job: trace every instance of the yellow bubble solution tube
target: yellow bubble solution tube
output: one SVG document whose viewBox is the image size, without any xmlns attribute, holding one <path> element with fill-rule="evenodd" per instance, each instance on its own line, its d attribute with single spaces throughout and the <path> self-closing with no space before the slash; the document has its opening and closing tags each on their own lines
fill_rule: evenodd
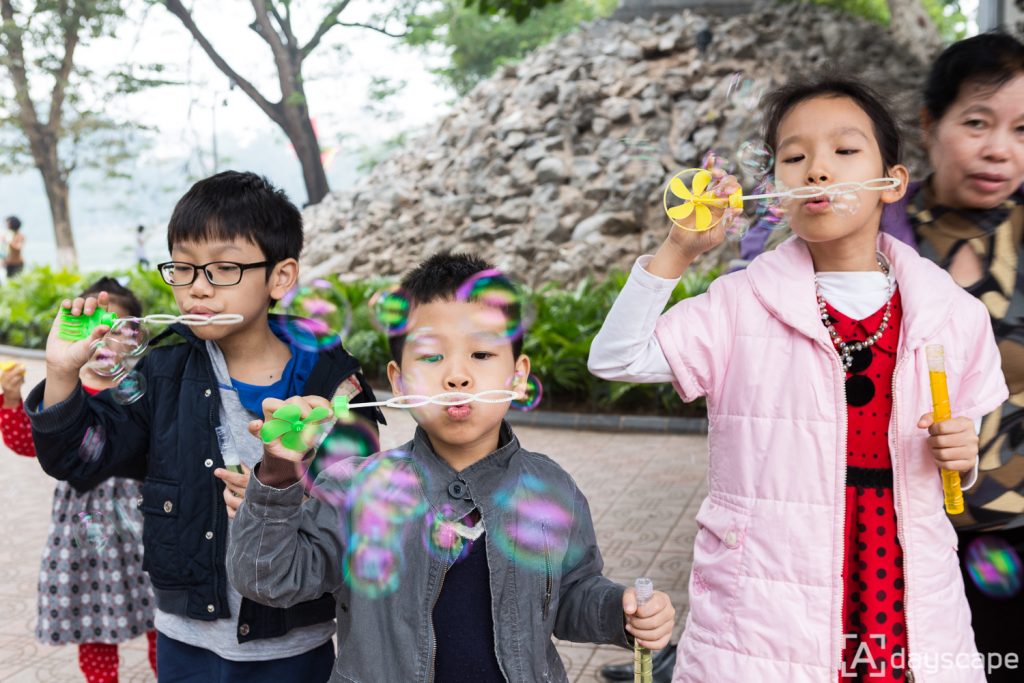
<svg viewBox="0 0 1024 683">
<path fill-rule="evenodd" d="M 946 374 L 944 363 L 944 351 L 942 345 L 930 345 L 925 348 L 929 372 L 929 377 L 933 406 L 934 423 L 938 423 L 948 420 L 952 417 L 949 399 Z M 959 472 L 941 469 L 944 494 L 945 509 L 948 514 L 961 514 L 964 510 L 964 504 Z"/>
</svg>

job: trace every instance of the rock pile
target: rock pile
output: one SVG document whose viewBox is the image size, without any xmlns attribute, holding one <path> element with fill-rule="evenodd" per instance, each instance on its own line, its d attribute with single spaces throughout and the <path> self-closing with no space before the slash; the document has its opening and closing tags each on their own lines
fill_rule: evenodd
<svg viewBox="0 0 1024 683">
<path fill-rule="evenodd" d="M 666 18 L 595 22 L 555 41 L 476 87 L 424 136 L 388 157 L 350 190 L 335 193 L 305 212 L 309 248 L 304 256 L 305 274 L 341 273 L 347 278 L 398 274 L 438 249 L 471 249 L 530 284 L 552 281 L 569 283 L 616 268 L 627 269 L 637 254 L 655 247 L 668 231 L 661 204 L 664 185 L 675 172 L 697 164 L 709 148 L 729 159 L 745 140 L 758 140 L 758 95 L 794 75 L 834 65 L 851 70 L 889 96 L 909 131 L 914 130 L 917 97 L 926 67 L 897 46 L 882 27 L 820 6 L 800 4 L 771 4 L 757 6 L 750 13 L 725 19 L 686 11 Z M 728 243 L 711 259 L 727 259 L 736 247 Z M 920 168 L 921 152 L 911 145 L 911 167 Z M 751 189 L 757 180 L 747 176 L 745 185 Z"/>
</svg>

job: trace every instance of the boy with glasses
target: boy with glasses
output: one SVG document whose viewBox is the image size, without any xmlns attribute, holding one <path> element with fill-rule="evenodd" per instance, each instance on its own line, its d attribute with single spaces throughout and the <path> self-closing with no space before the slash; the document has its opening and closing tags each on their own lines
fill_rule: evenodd
<svg viewBox="0 0 1024 683">
<path fill-rule="evenodd" d="M 327 681 L 333 661 L 334 599 L 327 593 L 286 609 L 271 608 L 242 598 L 228 583 L 225 562 L 231 520 L 249 476 L 225 470 L 225 455 L 251 469 L 262 456 L 262 444 L 246 430 L 249 422 L 262 414 L 262 400 L 296 395 L 347 396 L 360 401 L 374 401 L 356 360 L 340 347 L 312 352 L 286 334 L 286 318 L 268 312 L 297 282 L 303 238 L 301 214 L 285 195 L 257 174 L 228 171 L 196 183 L 176 205 L 167 230 L 171 260 L 158 266 L 183 315 L 240 314 L 243 321 L 236 325 L 187 327 L 175 324 L 157 338 L 181 342 L 153 349 L 137 368 L 148 390 L 141 400 L 125 407 L 105 392 L 88 398 L 78 382 L 78 371 L 91 355 L 90 345 L 107 331 L 101 326 L 86 340 L 71 342 L 59 338 L 56 323 L 46 345 L 46 380 L 32 391 L 26 403 L 42 467 L 60 480 L 85 480 L 117 475 L 143 479 L 140 507 L 143 512 L 144 567 L 150 574 L 157 602 L 159 681 L 220 681 Z M 106 294 L 62 303 L 75 315 L 106 306 Z M 79 448 L 88 434 L 104 434 L 102 447 L 85 458 Z M 383 421 L 378 410 L 363 416 Z"/>
</svg>

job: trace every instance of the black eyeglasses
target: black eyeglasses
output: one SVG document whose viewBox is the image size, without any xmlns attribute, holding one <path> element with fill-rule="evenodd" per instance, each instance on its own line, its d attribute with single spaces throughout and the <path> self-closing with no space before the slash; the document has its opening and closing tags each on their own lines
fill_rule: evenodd
<svg viewBox="0 0 1024 683">
<path fill-rule="evenodd" d="M 195 281 L 199 271 L 203 271 L 209 283 L 214 286 L 230 286 L 238 284 L 246 270 L 271 266 L 270 261 L 265 261 L 246 264 L 227 261 L 216 261 L 200 265 L 176 261 L 170 261 L 156 265 L 165 283 L 173 287 L 188 286 Z"/>
</svg>

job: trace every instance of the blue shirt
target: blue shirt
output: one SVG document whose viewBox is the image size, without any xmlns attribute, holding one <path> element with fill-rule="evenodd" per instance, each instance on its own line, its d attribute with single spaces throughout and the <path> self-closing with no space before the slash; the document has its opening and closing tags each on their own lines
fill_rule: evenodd
<svg viewBox="0 0 1024 683">
<path fill-rule="evenodd" d="M 283 371 L 280 379 L 269 385 L 257 385 L 245 383 L 233 378 L 231 380 L 232 386 L 222 388 L 236 391 L 243 406 L 250 412 L 259 417 L 263 417 L 262 402 L 266 398 L 284 399 L 302 394 L 305 385 L 319 359 L 319 352 L 307 350 L 296 345 L 287 338 L 279 321 L 271 320 L 269 324 L 272 332 L 283 342 L 288 344 L 291 356 Z"/>
</svg>

